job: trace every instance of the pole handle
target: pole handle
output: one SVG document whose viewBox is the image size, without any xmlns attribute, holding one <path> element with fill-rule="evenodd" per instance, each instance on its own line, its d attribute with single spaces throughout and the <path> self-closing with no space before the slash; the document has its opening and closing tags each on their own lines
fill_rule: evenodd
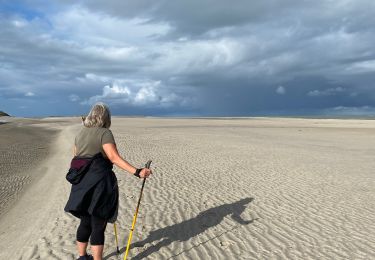
<svg viewBox="0 0 375 260">
<path fill-rule="evenodd" d="M 149 169 L 151 164 L 152 160 L 148 160 L 146 164 L 145 163 L 145 168 Z"/>
</svg>

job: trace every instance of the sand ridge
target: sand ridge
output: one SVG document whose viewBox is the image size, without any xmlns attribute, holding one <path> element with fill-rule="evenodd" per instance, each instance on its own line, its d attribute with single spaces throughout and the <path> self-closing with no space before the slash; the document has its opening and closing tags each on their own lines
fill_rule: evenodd
<svg viewBox="0 0 375 260">
<path fill-rule="evenodd" d="M 372 221 L 375 208 L 375 177 L 373 173 L 374 135 L 375 123 L 369 120 L 271 119 L 267 118 L 222 120 L 141 118 L 124 118 L 114 117 L 112 128 L 120 153 L 131 163 L 139 167 L 149 159 L 153 160 L 154 176 L 147 181 L 138 221 L 133 239 L 134 247 L 130 253 L 131 259 L 374 259 L 375 228 Z M 70 188 L 64 177 L 71 155 L 70 147 L 79 124 L 72 123 L 61 132 L 57 141 L 55 155 L 50 158 L 49 162 L 60 166 L 49 171 L 42 185 L 54 181 L 49 191 L 49 200 L 41 206 L 42 211 L 29 218 L 43 216 L 40 222 L 35 222 L 33 231 L 26 237 L 20 235 L 18 249 L 13 255 L 15 259 L 73 259 L 76 255 L 74 240 L 78 220 L 62 211 Z M 121 252 L 123 252 L 137 200 L 141 181 L 116 168 L 121 196 L 118 223 Z M 113 227 L 109 224 L 106 231 L 105 259 L 123 259 L 114 253 L 115 249 Z M 2 247 L 0 258 L 11 255 L 11 248 Z M 35 184 L 34 194 L 40 196 L 41 192 Z M 23 205 L 25 209 L 33 211 L 36 207 Z M 0 225 L 2 233 L 12 232 Z"/>
<path fill-rule="evenodd" d="M 0 216 L 10 208 L 15 200 L 19 197 L 27 186 L 40 175 L 38 172 L 29 170 L 38 166 L 48 154 L 52 140 L 56 137 L 58 130 L 55 130 L 39 127 L 30 123 L 38 120 L 25 120 L 10 118 L 4 118 L 0 123 L 0 162 L 1 166 L 0 177 Z"/>
</svg>

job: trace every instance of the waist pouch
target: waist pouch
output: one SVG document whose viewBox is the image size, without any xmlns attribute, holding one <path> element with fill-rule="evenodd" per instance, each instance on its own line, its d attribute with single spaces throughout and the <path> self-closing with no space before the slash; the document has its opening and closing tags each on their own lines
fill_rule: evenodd
<svg viewBox="0 0 375 260">
<path fill-rule="evenodd" d="M 102 153 L 98 153 L 92 157 L 83 157 L 75 156 L 72 160 L 70 166 L 70 167 L 66 176 L 67 181 L 71 183 L 72 184 L 78 184 L 87 172 L 89 168 L 93 161 L 97 158 L 102 157 Z"/>
</svg>

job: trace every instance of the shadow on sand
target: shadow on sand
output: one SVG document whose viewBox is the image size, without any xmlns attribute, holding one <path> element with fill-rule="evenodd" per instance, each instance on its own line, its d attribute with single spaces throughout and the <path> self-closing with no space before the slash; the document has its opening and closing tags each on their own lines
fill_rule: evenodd
<svg viewBox="0 0 375 260">
<path fill-rule="evenodd" d="M 241 213 L 245 210 L 247 205 L 255 199 L 253 198 L 246 198 L 235 202 L 211 208 L 200 213 L 195 217 L 176 224 L 153 231 L 150 232 L 148 237 L 142 241 L 132 244 L 131 248 L 136 247 L 142 247 L 152 242 L 152 245 L 130 259 L 144 259 L 153 253 L 158 251 L 163 247 L 165 247 L 176 241 L 184 242 L 190 239 L 221 223 L 224 218 L 225 217 L 230 215 L 235 222 L 241 225 L 246 225 L 251 223 L 255 220 L 245 220 L 240 217 Z M 172 258 L 182 253 L 190 250 L 198 246 L 216 238 L 235 229 L 239 225 L 235 225 L 232 229 L 226 231 L 204 242 L 202 242 L 198 245 L 172 256 Z M 117 254 L 114 252 L 104 257 L 105 260 Z M 126 248 L 126 246 L 119 251 L 123 254 Z"/>
</svg>

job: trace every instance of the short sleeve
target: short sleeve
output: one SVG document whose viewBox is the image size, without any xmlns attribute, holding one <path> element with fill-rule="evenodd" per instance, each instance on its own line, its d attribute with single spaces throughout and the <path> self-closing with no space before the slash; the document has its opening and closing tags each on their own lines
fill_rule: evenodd
<svg viewBox="0 0 375 260">
<path fill-rule="evenodd" d="M 102 137 L 101 141 L 102 145 L 104 144 L 111 143 L 115 144 L 114 136 L 113 136 L 112 132 L 108 129 L 106 129 L 103 134 Z"/>
</svg>

